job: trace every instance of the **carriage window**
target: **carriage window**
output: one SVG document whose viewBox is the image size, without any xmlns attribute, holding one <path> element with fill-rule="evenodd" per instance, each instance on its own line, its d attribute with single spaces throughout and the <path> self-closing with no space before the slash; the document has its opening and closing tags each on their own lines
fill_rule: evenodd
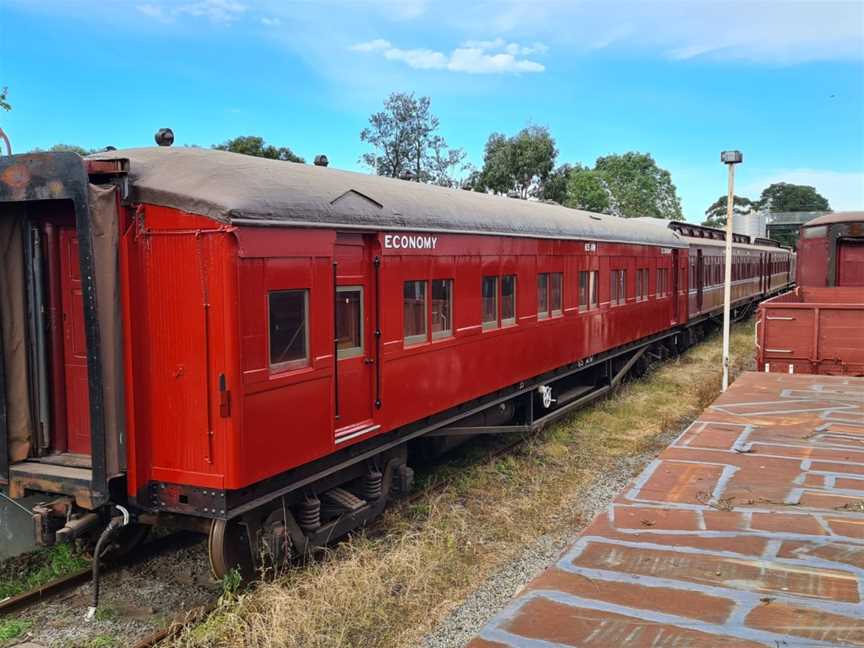
<svg viewBox="0 0 864 648">
<path fill-rule="evenodd" d="M 563 287 L 563 273 L 550 273 L 550 304 L 551 316 L 562 315 Z"/>
<path fill-rule="evenodd" d="M 803 228 L 803 238 L 807 239 L 820 238 L 827 238 L 827 226 L 816 226 L 814 227 L 807 227 Z"/>
<path fill-rule="evenodd" d="M 589 271 L 580 271 L 578 281 L 578 305 L 580 312 L 589 309 Z"/>
<path fill-rule="evenodd" d="M 641 301 L 647 299 L 648 293 L 648 269 L 636 269 L 636 301 Z"/>
<path fill-rule="evenodd" d="M 590 302 L 591 308 L 599 308 L 599 271 L 591 271 L 589 279 Z"/>
<path fill-rule="evenodd" d="M 665 268 L 659 268 L 657 271 L 657 275 L 656 296 L 661 298 L 669 294 L 669 269 Z"/>
<path fill-rule="evenodd" d="M 614 305 L 626 304 L 626 270 L 613 270 L 611 273 L 611 304 Z"/>
<path fill-rule="evenodd" d="M 308 325 L 308 290 L 297 290 L 276 291 L 268 293 L 269 348 L 270 368 L 279 370 L 290 369 L 308 365 L 308 339 L 307 335 Z"/>
<path fill-rule="evenodd" d="M 336 295 L 336 342 L 338 359 L 349 358 L 362 355 L 364 351 L 363 334 L 363 288 L 359 286 L 338 287 Z"/>
<path fill-rule="evenodd" d="M 494 276 L 490 277 L 483 277 L 482 284 L 482 325 L 484 329 L 498 328 L 498 278 Z"/>
<path fill-rule="evenodd" d="M 431 330 L 433 339 L 438 339 L 448 337 L 453 334 L 452 313 L 452 289 L 453 281 L 449 279 L 439 279 L 431 282 L 432 317 Z"/>
<path fill-rule="evenodd" d="M 512 325 L 516 323 L 516 275 L 506 275 L 501 278 L 501 322 L 503 326 Z"/>
<path fill-rule="evenodd" d="M 542 319 L 548 317 L 549 311 L 548 293 L 549 277 L 549 273 L 540 273 L 537 277 L 537 289 L 538 311 L 538 318 Z"/>
<path fill-rule="evenodd" d="M 427 337 L 427 318 L 426 281 L 405 281 L 403 295 L 404 333 L 404 340 L 406 344 L 414 344 L 426 341 Z"/>
</svg>

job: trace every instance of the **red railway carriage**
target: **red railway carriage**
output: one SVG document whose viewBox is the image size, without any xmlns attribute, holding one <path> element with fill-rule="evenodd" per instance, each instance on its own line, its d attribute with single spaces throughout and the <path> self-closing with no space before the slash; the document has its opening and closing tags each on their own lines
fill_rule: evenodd
<svg viewBox="0 0 864 648">
<path fill-rule="evenodd" d="M 0 244 L 11 251 L 0 290 L 4 372 L 0 372 L 0 476 L 15 497 L 32 490 L 56 496 L 36 511 L 39 537 L 49 543 L 99 528 L 113 505 L 129 507 L 138 522 L 208 529 L 213 570 L 221 575 L 236 564 L 251 571 L 262 549 L 272 557 L 322 544 L 380 513 L 390 494 L 409 488 L 408 443 L 439 451 L 478 434 L 535 429 L 614 388 L 628 372 L 643 369 L 648 357 L 674 354 L 696 339 L 720 306 L 707 298 L 707 273 L 693 283 L 693 248 L 710 244 L 653 219 L 622 220 L 559 207 L 209 150 L 156 148 L 114 151 L 82 160 L 73 154 L 26 155 L 0 159 Z M 737 311 L 790 281 L 790 265 L 752 277 L 736 295 Z M 767 252 L 736 240 L 736 261 Z M 788 264 L 789 252 L 773 247 L 769 254 Z"/>
<path fill-rule="evenodd" d="M 839 212 L 824 215 L 802 225 L 798 242 L 799 270 L 798 284 L 805 287 L 864 287 L 864 212 Z"/>
</svg>

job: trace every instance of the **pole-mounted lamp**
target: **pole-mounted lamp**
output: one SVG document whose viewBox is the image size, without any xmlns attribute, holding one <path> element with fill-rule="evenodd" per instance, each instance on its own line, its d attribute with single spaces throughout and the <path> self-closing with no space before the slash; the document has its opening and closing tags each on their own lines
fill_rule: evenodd
<svg viewBox="0 0 864 648">
<path fill-rule="evenodd" d="M 727 212 L 725 242 L 724 304 L 723 329 L 723 366 L 722 391 L 726 392 L 729 382 L 729 361 L 730 327 L 731 287 L 732 267 L 733 214 L 734 198 L 734 165 L 744 162 L 742 152 L 735 150 L 721 152 L 721 161 L 728 166 L 728 181 Z"/>
</svg>

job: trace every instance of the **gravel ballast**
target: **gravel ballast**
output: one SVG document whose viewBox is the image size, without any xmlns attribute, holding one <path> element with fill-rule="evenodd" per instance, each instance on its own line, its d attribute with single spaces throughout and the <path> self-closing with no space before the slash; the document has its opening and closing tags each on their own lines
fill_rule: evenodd
<svg viewBox="0 0 864 648">
<path fill-rule="evenodd" d="M 651 451 L 624 458 L 617 462 L 611 470 L 603 473 L 583 490 L 573 496 L 571 508 L 566 512 L 574 521 L 581 522 L 564 533 L 543 536 L 525 548 L 520 555 L 490 577 L 461 604 L 457 607 L 431 632 L 423 638 L 420 648 L 460 648 L 466 644 L 520 591 L 533 579 L 556 561 L 579 532 L 599 513 L 607 508 L 616 496 L 679 432 L 673 431 L 660 436 Z"/>
<path fill-rule="evenodd" d="M 170 547 L 142 562 L 110 571 L 100 580 L 100 608 L 93 620 L 86 620 L 86 613 L 92 601 L 92 589 L 90 583 L 25 609 L 15 617 L 32 623 L 30 629 L 17 640 L 49 648 L 117 648 L 130 646 L 167 624 L 179 613 L 188 608 L 205 604 L 218 595 L 221 585 L 210 577 L 206 543 L 196 537 L 186 537 L 175 547 Z"/>
</svg>

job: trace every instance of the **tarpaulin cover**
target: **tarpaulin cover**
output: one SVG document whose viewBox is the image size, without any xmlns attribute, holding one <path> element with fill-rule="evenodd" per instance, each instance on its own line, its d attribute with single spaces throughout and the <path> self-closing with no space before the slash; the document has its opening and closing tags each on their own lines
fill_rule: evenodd
<svg viewBox="0 0 864 648">
<path fill-rule="evenodd" d="M 540 202 L 521 200 L 309 165 L 260 158 L 210 149 L 154 147 L 111 151 L 92 155 L 91 159 L 129 159 L 130 197 L 134 201 L 171 207 L 226 223 L 248 221 L 301 226 L 326 226 L 383 230 L 450 232 L 561 239 L 573 239 L 684 247 L 684 243 L 659 218 L 656 224 L 596 214 Z"/>
<path fill-rule="evenodd" d="M 115 187 L 90 185 L 88 199 L 90 214 L 92 251 L 94 257 L 96 297 L 101 344 L 100 352 L 105 420 L 106 448 L 106 467 L 109 475 L 116 475 L 122 470 L 125 427 L 122 350 L 118 279 L 118 248 L 119 230 Z M 27 344 L 27 316 L 23 232 L 25 226 L 26 202 L 5 207 L 0 222 L 0 328 L 6 384 L 7 419 L 10 463 L 27 460 L 35 437 L 32 417 Z"/>
<path fill-rule="evenodd" d="M 2 335 L 3 360 L 6 382 L 7 430 L 9 445 L 9 457 L 11 462 L 22 461 L 28 457 L 34 433 L 29 391 L 27 340 L 27 323 L 26 319 L 24 250 L 22 236 L 24 220 L 24 207 L 14 205 L 5 210 L 0 221 L 0 327 Z"/>
<path fill-rule="evenodd" d="M 106 469 L 109 476 L 120 473 L 123 454 L 120 449 L 125 438 L 124 388 L 123 380 L 120 308 L 118 282 L 118 261 L 119 231 L 115 186 L 99 186 L 91 184 L 89 188 L 89 202 L 92 248 L 94 259 L 97 309 L 100 333 L 103 394 L 105 413 L 106 455 Z"/>
</svg>

